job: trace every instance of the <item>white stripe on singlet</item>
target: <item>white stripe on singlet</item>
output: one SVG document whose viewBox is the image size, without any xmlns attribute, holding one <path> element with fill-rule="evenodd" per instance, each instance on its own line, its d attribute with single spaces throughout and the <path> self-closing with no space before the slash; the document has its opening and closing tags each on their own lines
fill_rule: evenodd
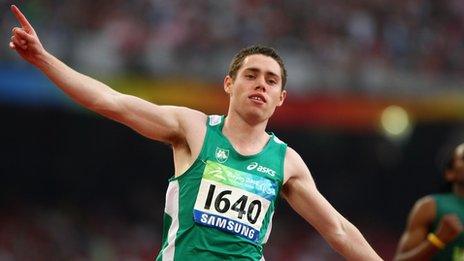
<svg viewBox="0 0 464 261">
<path fill-rule="evenodd" d="M 163 260 L 167 260 L 171 261 L 174 260 L 175 248 L 175 244 L 177 232 L 179 228 L 179 219 L 178 215 L 179 211 L 179 186 L 178 181 L 171 181 L 168 188 L 166 195 L 165 212 L 167 214 L 172 218 L 172 222 L 170 226 L 168 232 L 167 239 L 168 245 L 163 249 L 162 258 Z"/>
</svg>

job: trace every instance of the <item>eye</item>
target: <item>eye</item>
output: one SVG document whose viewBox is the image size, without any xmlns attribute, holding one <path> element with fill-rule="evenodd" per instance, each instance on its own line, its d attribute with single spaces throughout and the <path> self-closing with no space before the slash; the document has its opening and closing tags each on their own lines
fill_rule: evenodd
<svg viewBox="0 0 464 261">
<path fill-rule="evenodd" d="M 247 74 L 246 73 L 245 78 L 250 79 L 254 79 L 255 77 L 255 76 L 251 74 Z"/>
<path fill-rule="evenodd" d="M 273 79 L 269 79 L 271 80 L 268 80 L 268 83 L 271 85 L 276 85 L 277 83 L 277 81 Z"/>
</svg>

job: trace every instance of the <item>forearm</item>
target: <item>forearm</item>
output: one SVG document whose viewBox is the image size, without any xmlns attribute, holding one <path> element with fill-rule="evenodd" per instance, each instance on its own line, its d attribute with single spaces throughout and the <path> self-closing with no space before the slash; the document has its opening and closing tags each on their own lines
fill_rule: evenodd
<svg viewBox="0 0 464 261">
<path fill-rule="evenodd" d="M 111 105 L 111 97 L 120 94 L 106 85 L 90 77 L 80 73 L 74 70 L 46 51 L 41 56 L 36 65 L 50 80 L 77 103 L 85 107 L 94 111 L 101 112 L 100 110 L 108 110 Z"/>
<path fill-rule="evenodd" d="M 394 260 L 399 261 L 413 261 L 428 260 L 438 252 L 439 250 L 438 248 L 427 241 L 424 241 L 416 247 L 411 249 L 408 251 L 404 251 L 397 253 L 394 259 Z"/>
</svg>

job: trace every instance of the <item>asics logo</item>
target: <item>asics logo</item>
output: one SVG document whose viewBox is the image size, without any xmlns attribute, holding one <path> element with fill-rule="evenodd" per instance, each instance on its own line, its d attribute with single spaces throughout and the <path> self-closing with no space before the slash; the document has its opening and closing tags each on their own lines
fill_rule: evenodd
<svg viewBox="0 0 464 261">
<path fill-rule="evenodd" d="M 257 168 L 259 164 L 257 162 L 253 162 L 247 166 L 247 170 L 252 170 L 256 168 L 256 166 Z"/>
<path fill-rule="evenodd" d="M 251 162 L 247 167 L 246 166 L 247 170 L 252 170 L 256 169 L 256 171 L 267 174 L 273 177 L 276 175 L 276 172 L 273 170 L 267 167 L 260 165 L 256 162 Z"/>
</svg>

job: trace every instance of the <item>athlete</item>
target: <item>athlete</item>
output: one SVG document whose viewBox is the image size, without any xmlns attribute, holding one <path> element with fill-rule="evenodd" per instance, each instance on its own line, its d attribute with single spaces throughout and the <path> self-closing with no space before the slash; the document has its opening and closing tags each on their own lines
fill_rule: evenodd
<svg viewBox="0 0 464 261">
<path fill-rule="evenodd" d="M 16 6 L 11 6 L 12 11 L 22 26 L 13 28 L 10 46 L 24 59 L 38 68 L 53 82 L 76 102 L 89 109 L 128 126 L 146 137 L 172 145 L 175 169 L 175 174 L 170 180 L 166 196 L 163 241 L 157 260 L 263 260 L 263 247 L 269 237 L 276 200 L 280 194 L 308 222 L 315 227 L 331 246 L 348 260 L 381 260 L 356 227 L 339 214 L 318 191 L 307 167 L 301 157 L 273 134 L 265 131 L 269 119 L 277 107 L 283 104 L 287 93 L 284 89 L 287 75 L 283 62 L 271 47 L 255 46 L 241 50 L 233 59 L 228 75 L 224 79 L 224 90 L 231 97 L 227 116 L 208 116 L 201 112 L 183 107 L 156 105 L 136 97 L 119 93 L 102 83 L 73 70 L 45 50 L 33 28 Z"/>
<path fill-rule="evenodd" d="M 431 260 L 464 261 L 464 235 L 463 231 L 464 213 L 464 143 L 455 148 L 445 167 L 444 174 L 445 180 L 451 184 L 452 191 L 448 193 L 436 194 L 426 196 L 420 199 L 416 202 L 409 215 L 407 226 L 400 240 L 395 258 L 395 260 Z"/>
</svg>

